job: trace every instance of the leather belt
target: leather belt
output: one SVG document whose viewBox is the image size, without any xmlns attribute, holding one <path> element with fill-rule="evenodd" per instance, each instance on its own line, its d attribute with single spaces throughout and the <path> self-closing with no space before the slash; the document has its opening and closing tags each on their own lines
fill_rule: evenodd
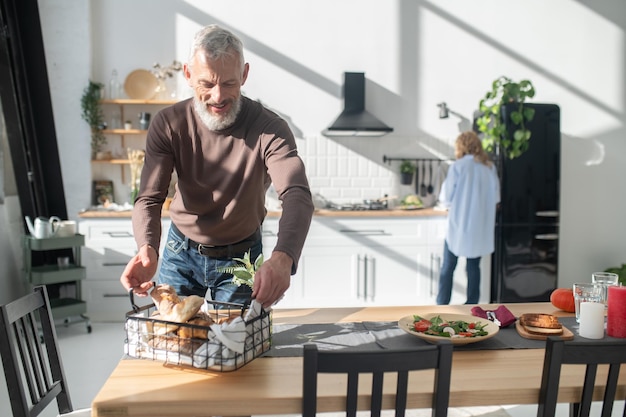
<svg viewBox="0 0 626 417">
<path fill-rule="evenodd" d="M 196 242 L 185 236 L 172 222 L 171 227 L 176 234 L 187 241 L 189 249 L 196 250 L 200 255 L 213 258 L 231 258 L 236 256 L 240 256 L 251 248 L 256 243 L 261 240 L 261 233 L 259 228 L 250 236 L 239 242 L 222 246 L 218 246 L 208 245 Z"/>
</svg>

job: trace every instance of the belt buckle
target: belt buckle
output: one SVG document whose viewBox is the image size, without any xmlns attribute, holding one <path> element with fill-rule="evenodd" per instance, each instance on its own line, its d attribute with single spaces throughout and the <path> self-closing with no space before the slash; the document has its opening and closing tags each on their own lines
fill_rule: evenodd
<svg viewBox="0 0 626 417">
<path fill-rule="evenodd" d="M 215 248 L 215 246 L 198 243 L 197 250 L 200 255 L 205 256 L 207 256 L 203 254 L 203 250 L 209 250 L 213 248 Z"/>
</svg>

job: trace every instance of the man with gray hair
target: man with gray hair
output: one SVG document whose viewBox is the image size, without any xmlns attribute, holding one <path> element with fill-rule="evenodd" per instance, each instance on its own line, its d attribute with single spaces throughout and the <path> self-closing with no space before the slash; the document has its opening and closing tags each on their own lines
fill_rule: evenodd
<svg viewBox="0 0 626 417">
<path fill-rule="evenodd" d="M 183 65 L 184 76 L 194 93 L 193 97 L 163 109 L 153 118 L 147 135 L 145 159 L 139 192 L 134 204 L 132 219 L 138 253 L 128 264 L 120 279 L 123 286 L 141 296 L 147 295 L 157 269 L 161 228 L 161 213 L 174 169 L 178 179 L 169 212 L 171 225 L 163 252 L 158 282 L 172 285 L 179 295 L 204 295 L 208 290 L 213 300 L 243 303 L 253 298 L 267 308 L 279 300 L 290 285 L 291 274 L 295 273 L 314 209 L 304 165 L 298 154 L 294 136 L 286 121 L 260 104 L 242 95 L 240 91 L 248 76 L 249 66 L 244 59 L 242 42 L 232 33 L 216 25 L 210 25 L 199 31 L 193 41 L 188 62 Z M 272 183 L 283 205 L 277 243 L 271 255 L 255 273 L 254 289 L 231 284 L 232 275 L 219 272 L 249 251 L 253 262 L 262 251 L 260 228 L 266 215 L 265 194 Z"/>
</svg>

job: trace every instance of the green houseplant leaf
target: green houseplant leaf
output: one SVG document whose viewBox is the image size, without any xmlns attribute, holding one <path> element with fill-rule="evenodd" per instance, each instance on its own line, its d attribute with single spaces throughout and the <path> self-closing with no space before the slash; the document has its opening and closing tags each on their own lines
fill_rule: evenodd
<svg viewBox="0 0 626 417">
<path fill-rule="evenodd" d="M 220 268 L 217 268 L 218 272 L 227 273 L 233 275 L 232 283 L 238 286 L 242 285 L 246 285 L 253 288 L 255 274 L 262 264 L 264 260 L 262 252 L 253 263 L 251 260 L 251 253 L 249 251 L 245 253 L 243 258 L 233 258 L 234 261 L 238 262 L 238 265 Z"/>
<path fill-rule="evenodd" d="M 400 172 L 406 174 L 412 174 L 414 173 L 416 168 L 415 164 L 411 161 L 407 160 L 403 160 L 400 165 Z"/>
<path fill-rule="evenodd" d="M 493 152 L 497 147 L 503 152 L 505 156 L 511 159 L 518 157 L 528 149 L 531 132 L 525 125 L 534 118 L 534 109 L 523 105 L 526 99 L 534 97 L 535 93 L 533 84 L 528 80 L 522 80 L 517 83 L 506 77 L 500 77 L 492 82 L 491 88 L 479 102 L 479 109 L 481 116 L 476 120 L 479 131 L 483 133 L 483 146 L 487 152 Z M 518 107 L 510 113 L 510 121 L 516 128 L 511 138 L 508 132 L 502 114 L 502 106 L 514 103 Z"/>
<path fill-rule="evenodd" d="M 102 131 L 104 127 L 104 118 L 100 103 L 101 92 L 104 85 L 90 80 L 88 86 L 83 90 L 83 94 L 81 98 L 81 107 L 82 111 L 81 116 L 83 120 L 87 122 L 91 130 L 91 144 L 92 158 L 95 158 L 96 153 L 100 152 L 107 141 L 105 136 Z"/>
</svg>

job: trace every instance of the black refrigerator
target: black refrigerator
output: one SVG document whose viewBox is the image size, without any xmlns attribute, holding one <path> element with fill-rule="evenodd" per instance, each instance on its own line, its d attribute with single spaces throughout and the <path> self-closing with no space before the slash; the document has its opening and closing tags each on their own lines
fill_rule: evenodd
<svg viewBox="0 0 626 417">
<path fill-rule="evenodd" d="M 499 155 L 497 161 L 501 184 L 501 203 L 496 215 L 495 238 L 495 251 L 492 256 L 491 269 L 491 302 L 496 303 L 549 301 L 550 293 L 557 287 L 558 279 L 559 213 L 560 179 L 560 157 L 561 139 L 559 106 L 552 104 L 534 104 L 528 103 L 524 105 L 535 109 L 535 117 L 527 125 L 532 132 L 529 149 L 519 157 L 511 160 Z M 504 120 L 509 120 L 509 116 L 514 107 L 509 105 L 502 108 Z M 509 127 L 508 132 L 512 135 L 513 127 Z"/>
</svg>

